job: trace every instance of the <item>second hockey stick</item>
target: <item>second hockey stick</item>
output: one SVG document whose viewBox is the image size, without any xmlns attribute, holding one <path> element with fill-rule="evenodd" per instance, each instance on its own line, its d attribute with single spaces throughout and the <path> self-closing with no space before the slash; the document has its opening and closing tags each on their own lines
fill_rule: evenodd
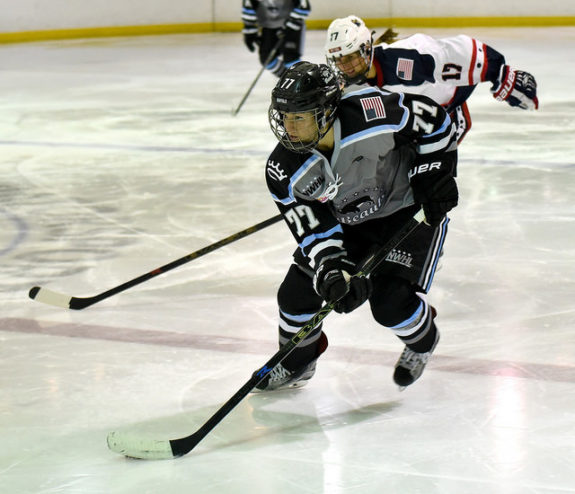
<svg viewBox="0 0 575 494">
<path fill-rule="evenodd" d="M 212 417 L 193 434 L 179 439 L 167 440 L 146 439 L 132 434 L 120 432 L 112 432 L 108 434 L 107 441 L 109 449 L 117 453 L 131 458 L 155 460 L 170 459 L 182 456 L 188 453 L 236 407 L 271 371 L 276 365 L 284 360 L 295 348 L 301 341 L 305 339 L 334 308 L 334 304 L 325 304 L 295 336 L 281 347 L 279 351 L 258 370 L 252 376 Z M 425 220 L 424 212 L 420 210 L 383 246 L 361 263 L 355 276 L 367 276 L 385 259 L 392 250 Z"/>
<path fill-rule="evenodd" d="M 261 230 L 268 226 L 278 222 L 282 219 L 282 215 L 277 215 L 229 236 L 221 240 L 185 256 L 153 270 L 145 274 L 99 294 L 89 297 L 80 297 L 70 296 L 37 286 L 30 289 L 29 296 L 32 299 L 49 305 L 76 310 L 83 309 L 117 294 L 191 261 L 242 238 Z"/>
<path fill-rule="evenodd" d="M 279 36 L 279 38 L 276 44 L 262 65 L 256 77 L 253 81 L 245 94 L 236 109 L 232 111 L 232 115 L 235 116 L 237 115 L 253 89 L 266 68 L 273 60 L 277 54 L 283 43 L 283 36 Z"/>
</svg>

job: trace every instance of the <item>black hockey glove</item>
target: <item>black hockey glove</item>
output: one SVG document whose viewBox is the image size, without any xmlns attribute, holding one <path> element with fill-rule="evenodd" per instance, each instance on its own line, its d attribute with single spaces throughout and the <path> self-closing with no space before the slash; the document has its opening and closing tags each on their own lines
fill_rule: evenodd
<svg viewBox="0 0 575 494">
<path fill-rule="evenodd" d="M 454 178 L 450 175 L 445 175 L 438 177 L 435 181 L 423 186 L 419 182 L 416 187 L 412 182 L 412 187 L 415 201 L 422 205 L 426 218 L 425 222 L 433 227 L 438 226 L 446 214 L 458 204 L 458 189 Z"/>
<path fill-rule="evenodd" d="M 301 54 L 302 36 L 302 29 L 304 25 L 304 21 L 296 16 L 295 17 L 293 11 L 286 21 L 283 29 L 284 41 L 282 49 L 283 57 L 285 62 L 290 63 L 294 62 L 300 59 Z"/>
<path fill-rule="evenodd" d="M 417 163 L 410 172 L 410 181 L 415 201 L 423 207 L 426 219 L 426 223 L 433 227 L 439 225 L 445 215 L 458 204 L 458 188 L 452 174 L 455 169 L 457 157 L 457 151 L 452 151 L 435 158 L 431 163 Z"/>
<path fill-rule="evenodd" d="M 536 80 L 530 73 L 513 69 L 507 65 L 502 65 L 498 80 L 490 89 L 494 98 L 500 101 L 505 101 L 511 106 L 531 110 L 538 109 L 538 100 L 536 92 L 537 86 Z"/>
<path fill-rule="evenodd" d="M 372 291 L 372 287 L 370 279 L 366 277 L 360 277 L 350 276 L 349 272 L 355 271 L 355 266 L 351 262 L 344 259 L 333 259 L 325 262 L 319 267 L 314 276 L 313 283 L 315 291 L 328 303 L 334 303 L 334 310 L 339 313 L 347 313 L 351 312 L 363 304 L 369 297 Z"/>
<path fill-rule="evenodd" d="M 251 28 L 245 27 L 242 32 L 243 34 L 244 44 L 246 45 L 250 52 L 254 52 L 260 43 L 260 37 L 257 28 Z"/>
</svg>

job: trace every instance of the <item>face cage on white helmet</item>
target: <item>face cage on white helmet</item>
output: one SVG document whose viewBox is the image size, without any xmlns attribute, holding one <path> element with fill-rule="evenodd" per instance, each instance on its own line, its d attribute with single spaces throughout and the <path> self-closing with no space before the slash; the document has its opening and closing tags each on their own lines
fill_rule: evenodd
<svg viewBox="0 0 575 494">
<path fill-rule="evenodd" d="M 296 140 L 292 140 L 285 127 L 284 118 L 287 112 L 281 111 L 275 108 L 271 105 L 268 111 L 268 118 L 272 131 L 278 140 L 286 149 L 302 154 L 309 152 L 315 149 L 320 140 L 327 134 L 335 118 L 333 110 L 331 118 L 327 118 L 325 109 L 321 107 L 308 111 L 304 111 L 300 113 L 312 113 L 316 124 L 317 132 L 312 140 L 308 141 Z"/>
<path fill-rule="evenodd" d="M 348 84 L 360 84 L 365 82 L 367 73 L 371 66 L 373 58 L 373 49 L 372 34 L 365 25 L 362 20 L 354 16 L 350 16 L 347 18 L 334 21 L 327 31 L 328 40 L 325 47 L 327 64 L 331 69 Z M 338 59 L 358 52 L 366 67 L 364 72 L 354 77 L 350 77 L 338 68 L 336 63 Z"/>
</svg>

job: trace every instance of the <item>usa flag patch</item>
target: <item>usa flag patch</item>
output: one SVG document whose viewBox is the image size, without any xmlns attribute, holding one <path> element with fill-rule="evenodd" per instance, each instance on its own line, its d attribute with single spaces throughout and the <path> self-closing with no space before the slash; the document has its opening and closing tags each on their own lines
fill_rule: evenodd
<svg viewBox="0 0 575 494">
<path fill-rule="evenodd" d="M 399 58 L 397 64 L 397 76 L 404 80 L 412 80 L 413 75 L 413 71 L 414 61 L 410 59 Z"/>
<path fill-rule="evenodd" d="M 360 99 L 366 121 L 370 121 L 376 119 L 384 119 L 386 115 L 383 103 L 380 96 L 374 96 Z"/>
</svg>

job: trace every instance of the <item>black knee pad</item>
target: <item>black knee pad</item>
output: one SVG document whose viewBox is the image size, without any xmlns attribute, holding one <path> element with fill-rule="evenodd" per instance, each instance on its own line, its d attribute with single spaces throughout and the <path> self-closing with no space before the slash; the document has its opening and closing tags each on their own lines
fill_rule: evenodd
<svg viewBox="0 0 575 494">
<path fill-rule="evenodd" d="M 318 311 L 321 307 L 323 302 L 321 298 L 314 290 L 311 276 L 293 263 L 279 288 L 277 296 L 278 304 L 281 310 L 290 314 L 312 314 Z"/>
<path fill-rule="evenodd" d="M 376 277 L 372 278 L 373 290 L 370 300 L 371 311 L 375 320 L 380 324 L 387 327 L 392 327 L 404 321 L 413 315 L 421 303 L 421 299 L 417 296 L 415 287 L 409 281 L 395 277 Z"/>
</svg>

